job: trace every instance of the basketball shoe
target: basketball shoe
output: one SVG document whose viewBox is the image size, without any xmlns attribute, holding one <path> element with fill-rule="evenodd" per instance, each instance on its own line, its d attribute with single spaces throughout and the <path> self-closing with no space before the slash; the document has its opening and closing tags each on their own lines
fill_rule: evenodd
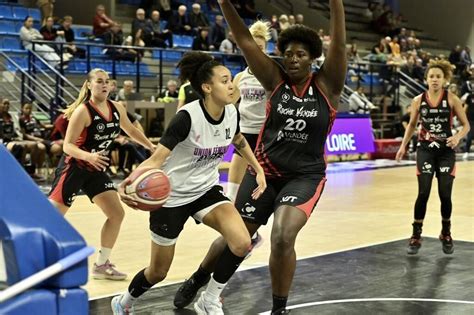
<svg viewBox="0 0 474 315">
<path fill-rule="evenodd" d="M 421 246 L 422 238 L 421 239 L 422 227 L 422 223 L 417 223 L 415 222 L 411 225 L 413 225 L 413 233 L 410 239 L 409 244 L 407 248 L 407 254 L 412 255 L 414 255 L 418 253 L 418 251 Z"/>
<path fill-rule="evenodd" d="M 252 251 L 257 248 L 260 247 L 263 242 L 263 237 L 257 232 L 252 236 L 251 241 L 251 245 L 249 251 L 245 257 L 244 260 L 248 259 L 252 254 Z"/>
<path fill-rule="evenodd" d="M 273 312 L 271 312 L 271 315 L 278 315 L 289 314 L 290 312 L 290 310 L 283 308 L 284 309 L 279 309 Z"/>
<path fill-rule="evenodd" d="M 193 301 L 196 296 L 199 289 L 207 284 L 210 280 L 211 276 L 207 275 L 203 281 L 199 281 L 195 278 L 195 272 L 189 279 L 185 280 L 176 293 L 174 300 L 175 307 L 179 308 L 183 308 L 189 305 Z"/>
<path fill-rule="evenodd" d="M 442 230 L 440 234 L 439 239 L 441 241 L 442 245 L 442 249 L 445 254 L 452 254 L 454 251 L 453 241 L 450 233 L 451 223 L 450 221 L 444 221 L 443 219 L 442 224 Z"/>
<path fill-rule="evenodd" d="M 95 262 L 94 265 L 92 274 L 92 278 L 101 280 L 103 279 L 114 280 L 123 280 L 127 278 L 126 274 L 121 272 L 116 269 L 114 264 L 110 263 L 109 259 L 102 265 L 97 265 Z"/>
<path fill-rule="evenodd" d="M 198 301 L 194 304 L 194 308 L 197 314 L 200 315 L 224 315 L 223 309 L 222 308 L 222 304 L 220 300 L 210 301 L 205 298 L 205 292 L 202 292 Z"/>
<path fill-rule="evenodd" d="M 122 295 L 117 295 L 119 296 L 115 296 L 111 301 L 111 307 L 114 315 L 133 315 L 133 311 L 131 307 L 128 307 L 124 308 L 120 303 L 120 301 L 122 297 Z"/>
</svg>

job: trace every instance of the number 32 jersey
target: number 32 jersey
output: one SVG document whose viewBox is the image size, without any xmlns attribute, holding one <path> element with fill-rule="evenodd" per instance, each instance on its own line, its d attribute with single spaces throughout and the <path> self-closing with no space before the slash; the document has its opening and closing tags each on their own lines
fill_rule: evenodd
<svg viewBox="0 0 474 315">
<path fill-rule="evenodd" d="M 114 104 L 107 100 L 107 104 L 109 108 L 109 117 L 104 117 L 102 113 L 98 111 L 91 101 L 84 104 L 89 112 L 91 123 L 88 127 L 84 128 L 76 142 L 76 145 L 82 150 L 90 152 L 98 152 L 103 151 L 104 155 L 108 155 L 110 147 L 115 139 L 120 133 L 120 115 Z M 67 155 L 66 163 L 69 163 L 74 160 L 82 168 L 86 168 L 92 171 L 96 171 L 90 164 L 85 161 L 75 159 Z"/>
<path fill-rule="evenodd" d="M 331 129 L 337 113 L 315 82 L 315 73 L 308 80 L 300 94 L 296 91 L 296 87 L 292 86 L 287 82 L 283 81 L 277 86 L 268 100 L 266 107 L 266 120 L 260 132 L 255 153 L 267 176 L 271 178 L 289 178 L 302 175 L 325 175 L 326 165 L 324 151 L 326 139 Z"/>
</svg>

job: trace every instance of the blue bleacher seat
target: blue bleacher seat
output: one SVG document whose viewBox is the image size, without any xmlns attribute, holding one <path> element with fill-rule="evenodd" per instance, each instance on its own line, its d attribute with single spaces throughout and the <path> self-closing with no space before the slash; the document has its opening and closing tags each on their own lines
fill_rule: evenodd
<svg viewBox="0 0 474 315">
<path fill-rule="evenodd" d="M 91 56 L 102 56 L 103 54 L 102 55 L 103 48 L 101 47 L 94 46 L 90 46 L 90 52 Z"/>
<path fill-rule="evenodd" d="M 6 20 L 0 20 L 0 34 L 14 34 L 16 33 L 15 29 L 15 25 L 10 21 Z"/>
<path fill-rule="evenodd" d="M 13 17 L 16 19 L 20 20 L 24 20 L 29 14 L 28 9 L 24 7 L 18 6 L 14 6 L 13 8 L 12 6 Z"/>
<path fill-rule="evenodd" d="M 3 18 L 12 19 L 14 17 L 10 6 L 4 5 L 0 5 L 0 18 L 5 19 Z"/>
<path fill-rule="evenodd" d="M 28 15 L 32 17 L 35 21 L 41 21 L 41 13 L 39 9 L 35 8 L 29 8 L 28 11 Z"/>
<path fill-rule="evenodd" d="M 87 72 L 87 67 L 86 62 L 82 61 L 73 60 L 73 61 L 69 63 L 69 65 L 68 72 L 73 73 L 78 73 L 82 74 Z"/>
<path fill-rule="evenodd" d="M 20 57 L 14 56 L 10 58 L 22 69 L 26 70 L 28 67 L 28 59 L 23 57 Z M 7 65 L 7 70 L 11 71 L 15 71 L 17 70 L 17 66 L 10 62 L 8 62 Z"/>
<path fill-rule="evenodd" d="M 19 35 L 20 30 L 23 25 L 23 21 L 16 21 L 15 24 L 14 28 L 15 28 L 16 33 L 18 33 Z"/>
<path fill-rule="evenodd" d="M 144 63 L 140 63 L 139 68 L 140 66 L 140 75 L 147 76 L 151 76 L 153 75 L 151 71 L 150 70 L 148 65 Z"/>
<path fill-rule="evenodd" d="M 192 46 L 193 41 L 193 37 L 191 36 L 183 35 L 181 39 L 181 41 L 182 47 L 189 48 L 193 47 Z"/>
<path fill-rule="evenodd" d="M 166 50 L 164 51 L 163 52 L 163 61 L 176 61 L 180 59 L 181 59 L 183 53 L 179 51 L 174 51 Z"/>
<path fill-rule="evenodd" d="M 17 37 L 7 36 L 9 37 L 4 37 L 2 40 L 2 44 L 3 50 L 9 51 L 12 52 L 23 52 L 24 50 L 22 46 L 21 47 L 20 39 Z"/>
<path fill-rule="evenodd" d="M 117 73 L 121 75 L 132 75 L 136 74 L 136 67 L 135 63 L 129 62 L 121 62 L 117 64 Z"/>
</svg>

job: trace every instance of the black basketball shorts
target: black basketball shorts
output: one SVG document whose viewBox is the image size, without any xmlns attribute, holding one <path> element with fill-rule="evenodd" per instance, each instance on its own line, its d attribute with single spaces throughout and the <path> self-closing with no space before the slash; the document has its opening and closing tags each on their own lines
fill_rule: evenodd
<svg viewBox="0 0 474 315">
<path fill-rule="evenodd" d="M 416 154 L 417 172 L 417 176 L 428 176 L 432 177 L 435 173 L 437 178 L 442 175 L 449 175 L 455 177 L 456 168 L 455 165 L 456 158 L 454 150 L 448 147 L 438 149 L 434 148 L 426 148 L 422 146 L 418 146 Z"/>
<path fill-rule="evenodd" d="M 105 172 L 93 171 L 81 168 L 73 161 L 69 163 L 64 163 L 64 155 L 60 161 L 58 166 L 55 172 L 55 176 L 49 196 L 50 199 L 70 207 L 77 193 L 81 190 L 92 200 L 96 195 L 109 190 L 116 190 L 113 182 Z"/>
<path fill-rule="evenodd" d="M 252 193 L 257 186 L 256 180 L 256 176 L 247 171 L 240 186 L 236 199 L 235 205 L 244 221 L 261 225 L 265 225 L 270 217 L 277 208 L 283 205 L 287 205 L 295 207 L 304 212 L 308 218 L 316 206 L 324 189 L 326 178 L 323 176 L 301 176 L 290 179 L 267 178 L 267 187 L 264 193 L 256 200 L 251 198 Z"/>
<path fill-rule="evenodd" d="M 175 207 L 163 207 L 150 213 L 149 222 L 149 226 L 153 242 L 162 246 L 170 246 L 175 244 L 180 233 L 189 217 L 193 217 L 198 222 L 202 222 L 203 218 L 216 207 L 222 204 L 232 202 L 224 195 L 224 190 L 221 186 L 215 185 L 203 195 L 196 200 L 184 205 Z"/>
</svg>

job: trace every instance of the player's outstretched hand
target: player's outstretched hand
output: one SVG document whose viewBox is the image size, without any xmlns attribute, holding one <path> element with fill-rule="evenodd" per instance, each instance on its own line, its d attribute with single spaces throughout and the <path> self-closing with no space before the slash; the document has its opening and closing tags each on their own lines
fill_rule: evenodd
<svg viewBox="0 0 474 315">
<path fill-rule="evenodd" d="M 397 152 L 396 155 L 396 161 L 399 162 L 400 162 L 400 161 L 404 156 L 406 152 L 406 150 L 404 146 L 401 146 Z"/>
<path fill-rule="evenodd" d="M 253 191 L 252 196 L 253 199 L 257 199 L 262 195 L 265 190 L 267 186 L 265 176 L 263 170 L 262 170 L 257 173 L 256 180 L 258 185 L 256 189 Z"/>
</svg>

